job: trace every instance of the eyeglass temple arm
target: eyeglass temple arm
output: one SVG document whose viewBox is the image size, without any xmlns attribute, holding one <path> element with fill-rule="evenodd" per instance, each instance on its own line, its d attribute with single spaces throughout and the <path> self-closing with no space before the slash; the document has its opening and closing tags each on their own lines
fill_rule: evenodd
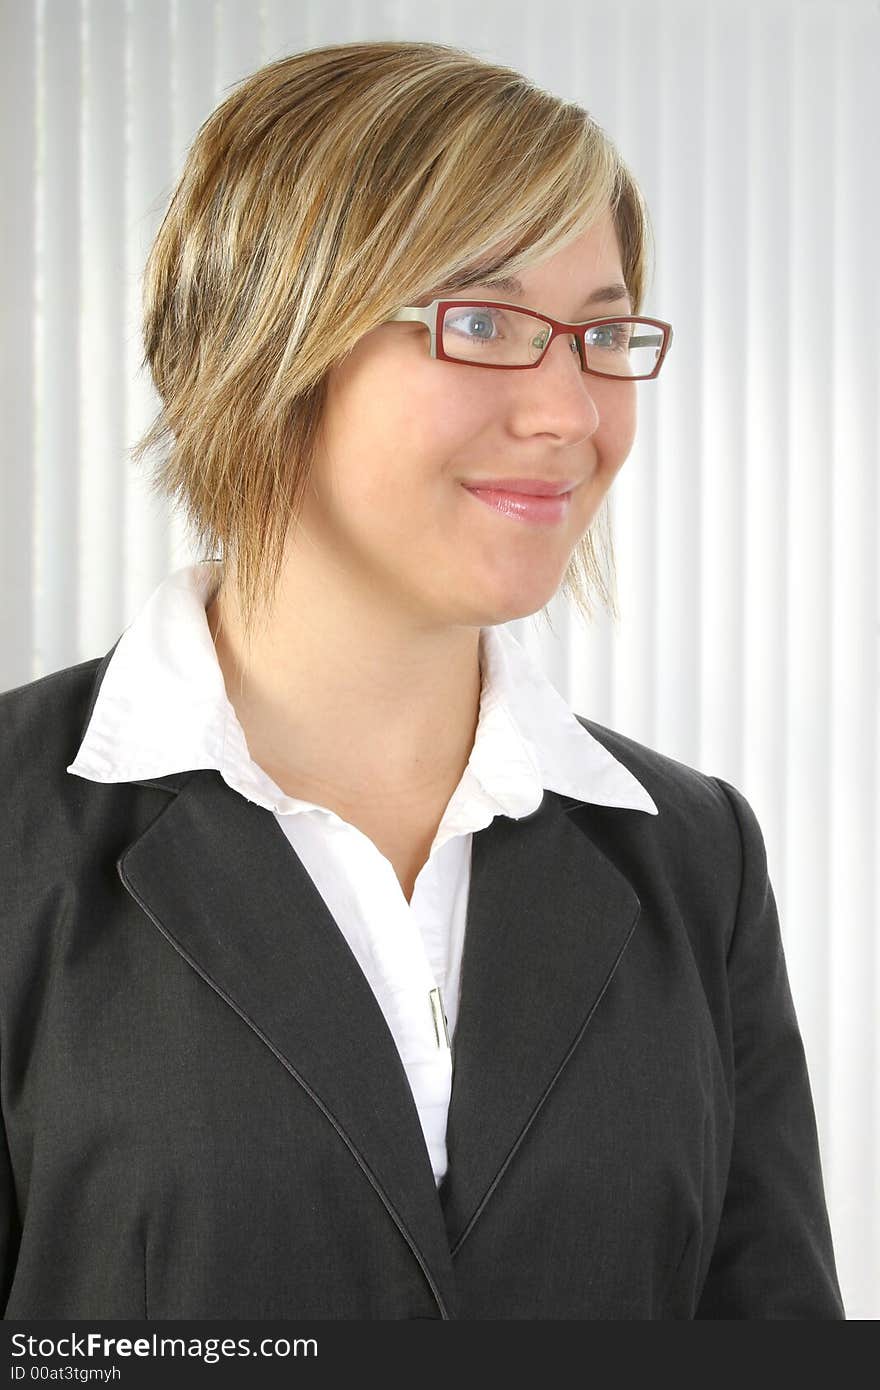
<svg viewBox="0 0 880 1390">
<path fill-rule="evenodd" d="M 401 321 L 406 322 L 410 321 L 423 322 L 432 328 L 436 312 L 436 300 L 434 304 L 423 308 L 410 306 L 399 309 L 392 317 L 390 321 Z"/>
</svg>

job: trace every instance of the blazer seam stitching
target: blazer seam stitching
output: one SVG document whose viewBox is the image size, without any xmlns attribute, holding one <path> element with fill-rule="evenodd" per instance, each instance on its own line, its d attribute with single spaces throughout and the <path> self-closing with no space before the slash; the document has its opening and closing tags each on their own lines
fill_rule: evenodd
<svg viewBox="0 0 880 1390">
<path fill-rule="evenodd" d="M 741 822 L 734 803 L 723 780 L 717 776 L 712 779 L 721 789 L 730 808 L 738 832 L 741 862 L 740 880 L 734 917 L 734 924 L 725 958 L 725 964 L 728 968 L 734 943 L 737 938 L 745 887 L 746 867 L 746 851 L 745 838 Z"/>
</svg>

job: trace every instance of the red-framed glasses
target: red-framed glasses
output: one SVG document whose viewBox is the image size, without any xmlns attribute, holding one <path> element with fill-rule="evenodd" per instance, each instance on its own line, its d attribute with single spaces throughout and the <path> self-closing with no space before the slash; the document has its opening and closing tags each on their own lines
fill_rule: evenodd
<svg viewBox="0 0 880 1390">
<path fill-rule="evenodd" d="M 558 336 L 569 335 L 584 372 L 611 379 L 645 380 L 657 377 L 672 340 L 673 332 L 671 324 L 653 318 L 623 315 L 608 316 L 579 323 L 567 323 L 525 307 L 507 302 L 463 299 L 437 299 L 425 306 L 404 306 L 388 322 L 421 322 L 429 329 L 431 357 L 478 367 L 513 370 L 538 368 L 550 343 Z"/>
</svg>

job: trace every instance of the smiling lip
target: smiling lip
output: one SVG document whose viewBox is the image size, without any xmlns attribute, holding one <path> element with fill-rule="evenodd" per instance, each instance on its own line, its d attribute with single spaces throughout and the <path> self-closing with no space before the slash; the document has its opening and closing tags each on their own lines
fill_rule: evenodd
<svg viewBox="0 0 880 1390">
<path fill-rule="evenodd" d="M 537 497 L 556 497 L 571 491 L 575 484 L 575 480 L 563 480 L 557 481 L 537 479 L 495 478 L 467 481 L 462 484 L 470 490 L 492 491 Z"/>
<path fill-rule="evenodd" d="M 540 495 L 496 487 L 478 487 L 468 484 L 462 485 L 473 497 L 503 515 L 525 522 L 543 524 L 558 524 L 567 516 L 571 500 L 571 491 L 559 492 L 560 485 L 521 480 L 510 480 L 516 482 L 518 488 L 539 486 L 551 489 L 550 495 Z"/>
</svg>

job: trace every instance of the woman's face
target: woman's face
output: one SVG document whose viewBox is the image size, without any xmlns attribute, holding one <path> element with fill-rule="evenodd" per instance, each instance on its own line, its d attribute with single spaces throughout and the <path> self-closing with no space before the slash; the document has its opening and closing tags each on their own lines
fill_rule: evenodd
<svg viewBox="0 0 880 1390">
<path fill-rule="evenodd" d="M 536 613 L 559 588 L 574 547 L 585 532 L 631 448 L 636 428 L 636 383 L 583 374 L 569 338 L 554 338 L 536 371 L 492 371 L 430 358 L 428 330 L 420 324 L 388 323 L 365 335 L 348 359 L 330 374 L 322 441 L 301 519 L 307 540 L 295 563 L 306 563 L 316 544 L 332 567 L 335 581 L 349 581 L 357 594 L 391 606 L 420 626 L 497 624 Z M 465 294 L 523 304 L 569 322 L 632 311 L 628 298 L 587 304 L 592 293 L 624 280 L 612 219 L 606 219 L 540 265 L 521 272 L 522 295 L 470 286 Z M 535 524 L 495 510 L 475 497 L 463 486 L 501 478 L 570 480 L 574 486 L 562 520 Z"/>
</svg>

